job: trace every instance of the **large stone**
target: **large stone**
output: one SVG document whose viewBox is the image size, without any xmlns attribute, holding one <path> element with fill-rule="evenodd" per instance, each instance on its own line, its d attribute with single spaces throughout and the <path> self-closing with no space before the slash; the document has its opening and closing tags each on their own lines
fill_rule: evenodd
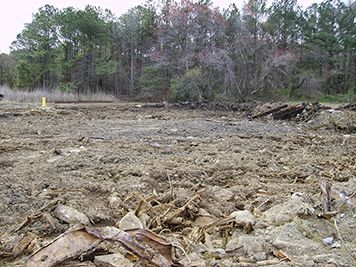
<svg viewBox="0 0 356 267">
<path fill-rule="evenodd" d="M 277 249 L 281 249 L 285 251 L 291 255 L 295 255 L 297 256 L 309 254 L 316 254 L 321 252 L 322 250 L 321 244 L 317 243 L 317 242 L 306 237 L 300 232 L 297 225 L 293 222 L 276 228 L 271 232 L 271 240 L 273 244 Z"/>
<path fill-rule="evenodd" d="M 205 200 L 202 207 L 212 215 L 216 217 L 221 217 L 225 214 L 229 214 L 236 209 L 236 204 L 234 200 L 234 193 L 231 189 L 220 186 L 207 186 L 206 191 L 202 193 L 201 197 Z"/>
<path fill-rule="evenodd" d="M 210 188 L 210 195 L 215 199 L 222 203 L 229 201 L 233 199 L 234 194 L 231 190 L 221 187 L 217 186 L 213 186 L 215 187 Z"/>
<path fill-rule="evenodd" d="M 230 214 L 231 215 L 229 216 L 234 218 L 236 223 L 239 225 L 245 226 L 246 225 L 251 225 L 251 226 L 255 224 L 255 218 L 253 214 L 248 210 L 245 210 L 241 211 L 236 211 Z"/>
<path fill-rule="evenodd" d="M 115 226 L 117 226 L 122 230 L 124 230 L 141 229 L 143 228 L 143 225 L 139 218 L 135 215 L 133 211 L 129 212 L 120 220 L 120 222 Z"/>
<path fill-rule="evenodd" d="M 278 226 L 291 222 L 293 218 L 297 217 L 306 218 L 315 213 L 314 209 L 309 203 L 305 203 L 301 197 L 293 197 L 288 201 L 282 204 L 274 206 L 265 212 L 264 212 L 260 222 L 268 225 L 272 224 Z"/>
<path fill-rule="evenodd" d="M 94 264 L 98 267 L 130 267 L 134 266 L 134 264 L 123 256 L 122 254 L 118 253 L 114 254 L 97 256 L 94 259 Z"/>
<path fill-rule="evenodd" d="M 68 223 L 72 225 L 77 224 L 90 225 L 90 222 L 87 216 L 83 213 L 71 207 L 64 205 L 58 205 L 55 211 L 55 214 L 58 219 L 64 222 Z"/>
<path fill-rule="evenodd" d="M 226 251 L 229 252 L 233 252 L 237 254 L 242 256 L 249 257 L 261 252 L 265 252 L 267 245 L 265 238 L 257 236 L 252 236 L 243 234 L 239 236 L 238 233 L 234 234 L 226 246 Z"/>
</svg>

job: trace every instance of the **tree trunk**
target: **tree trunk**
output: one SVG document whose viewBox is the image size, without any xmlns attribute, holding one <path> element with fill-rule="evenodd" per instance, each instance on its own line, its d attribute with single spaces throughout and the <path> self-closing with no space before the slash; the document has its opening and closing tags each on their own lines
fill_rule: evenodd
<svg viewBox="0 0 356 267">
<path fill-rule="evenodd" d="M 134 51 L 133 51 L 134 49 L 135 48 L 131 47 L 130 64 L 130 81 L 129 92 L 129 96 L 132 96 L 133 95 L 134 87 Z"/>
</svg>

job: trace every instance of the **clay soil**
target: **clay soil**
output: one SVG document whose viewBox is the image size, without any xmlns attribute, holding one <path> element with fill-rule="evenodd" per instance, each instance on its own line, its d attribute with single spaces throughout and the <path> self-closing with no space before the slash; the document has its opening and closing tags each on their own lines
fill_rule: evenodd
<svg viewBox="0 0 356 267">
<path fill-rule="evenodd" d="M 66 230 L 68 226 L 56 220 L 57 227 L 53 231 L 40 217 L 18 231 L 13 232 L 26 218 L 54 199 L 86 214 L 94 225 L 115 225 L 134 205 L 119 206 L 133 191 L 143 196 L 153 193 L 158 196 L 157 202 L 170 202 L 169 198 L 187 198 L 199 190 L 204 189 L 199 207 L 216 218 L 221 218 L 239 210 L 251 210 L 256 220 L 253 231 L 246 234 L 266 237 L 266 257 L 262 256 L 262 260 L 281 259 L 274 249 L 281 249 L 289 256 L 275 266 L 323 266 L 350 266 L 354 263 L 356 238 L 354 204 L 344 204 L 336 197 L 332 210 L 344 209 L 332 218 L 321 218 L 320 180 L 325 179 L 333 186 L 342 187 L 351 195 L 355 181 L 355 134 L 332 127 L 334 122 L 328 124 L 316 122 L 301 123 L 263 119 L 250 120 L 246 114 L 233 111 L 143 107 L 129 103 L 91 104 L 50 104 L 46 112 L 32 105 L 0 103 L 0 228 L 1 246 L 13 237 L 31 231 L 41 239 L 51 239 Z M 297 217 L 276 222 L 264 215 L 273 207 L 283 207 L 296 193 L 310 198 L 314 212 Z M 273 235 L 283 235 L 274 228 L 290 223 L 298 224 L 301 236 L 318 245 L 316 250 L 300 253 L 288 245 L 281 248 Z M 254 254 L 237 256 L 232 252 L 215 257 L 200 253 L 194 250 L 208 266 L 260 266 Z M 224 250 L 237 228 L 221 236 L 221 232 L 212 234 L 213 245 Z M 322 239 L 332 235 L 342 246 L 334 249 L 323 243 Z M 189 223 L 184 222 L 171 227 L 171 231 L 184 235 L 184 229 L 190 227 Z M 355 116 L 352 112 L 343 116 L 349 124 L 355 123 Z M 32 251 L 26 251 L 19 259 L 24 261 Z M 254 259 L 244 265 L 242 257 Z M 4 266 L 11 266 L 14 262 L 3 261 Z M 112 201 L 113 195 L 122 201 Z M 190 214 L 186 220 L 195 220 Z"/>
</svg>

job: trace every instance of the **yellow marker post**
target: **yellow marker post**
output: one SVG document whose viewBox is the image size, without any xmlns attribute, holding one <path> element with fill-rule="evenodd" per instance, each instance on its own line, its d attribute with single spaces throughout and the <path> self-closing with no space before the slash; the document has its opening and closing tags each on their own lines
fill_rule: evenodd
<svg viewBox="0 0 356 267">
<path fill-rule="evenodd" d="M 42 97 L 42 109 L 46 109 L 46 97 Z"/>
</svg>

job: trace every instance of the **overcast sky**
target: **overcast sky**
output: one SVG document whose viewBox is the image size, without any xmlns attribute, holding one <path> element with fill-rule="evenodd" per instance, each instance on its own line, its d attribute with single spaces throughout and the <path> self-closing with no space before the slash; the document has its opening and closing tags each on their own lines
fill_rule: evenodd
<svg viewBox="0 0 356 267">
<path fill-rule="evenodd" d="M 87 5 L 99 6 L 104 9 L 107 8 L 111 10 L 114 14 L 118 15 L 125 13 L 130 8 L 145 2 L 145 0 L 66 0 L 9 0 L 2 3 L 0 11 L 0 53 L 8 53 L 11 42 L 15 40 L 18 33 L 20 33 L 24 27 L 24 24 L 31 22 L 32 16 L 39 8 L 47 4 L 60 8 L 71 6 L 82 9 Z M 243 5 L 244 0 L 214 0 L 214 6 L 226 7 L 231 3 L 235 2 L 239 8 Z M 321 2 L 321 0 L 317 0 L 313 1 L 309 0 L 298 0 L 299 4 L 306 7 L 315 2 Z"/>
</svg>

